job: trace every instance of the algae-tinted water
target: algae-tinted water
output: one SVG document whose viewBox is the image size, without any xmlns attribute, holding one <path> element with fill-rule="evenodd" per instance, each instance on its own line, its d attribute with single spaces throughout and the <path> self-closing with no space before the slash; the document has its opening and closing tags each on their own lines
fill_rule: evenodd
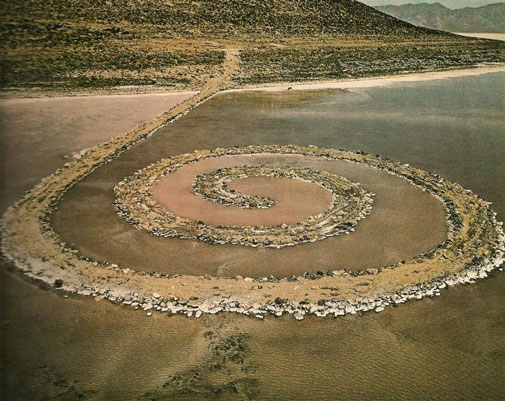
<svg viewBox="0 0 505 401">
<path fill-rule="evenodd" d="M 498 273 L 471 286 L 458 286 L 443 293 L 441 297 L 414 302 L 380 313 L 334 319 L 309 318 L 299 323 L 289 316 L 261 321 L 249 317 L 229 315 L 213 316 L 198 320 L 160 315 L 148 318 L 141 312 L 84 297 L 63 298 L 63 294 L 44 290 L 12 273 L 3 273 L 2 364 L 5 399 L 184 400 L 212 399 L 309 400 L 505 400 L 505 274 Z M 222 146 L 221 139 L 228 138 L 238 145 L 253 143 L 295 143 L 363 150 L 384 155 L 439 174 L 469 188 L 493 203 L 501 219 L 505 219 L 505 73 L 346 92 L 338 91 L 234 94 L 215 99 L 189 114 L 183 131 L 175 124 L 164 129 L 177 139 L 173 154 L 183 152 L 189 140 L 195 149 Z"/>
</svg>

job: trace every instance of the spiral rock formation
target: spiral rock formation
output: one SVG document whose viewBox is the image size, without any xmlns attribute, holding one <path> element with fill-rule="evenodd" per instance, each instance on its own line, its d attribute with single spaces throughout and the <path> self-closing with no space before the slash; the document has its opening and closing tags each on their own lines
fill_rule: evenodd
<svg viewBox="0 0 505 401">
<path fill-rule="evenodd" d="M 283 224 L 275 226 L 233 226 L 211 225 L 174 215 L 158 204 L 152 197 L 151 188 L 162 176 L 166 176 L 184 165 L 197 162 L 203 158 L 197 156 L 192 159 L 185 158 L 185 162 L 180 164 L 181 156 L 176 156 L 156 163 L 123 180 L 115 187 L 116 197 L 116 207 L 121 215 L 137 227 L 146 229 L 158 236 L 197 239 L 215 244 L 238 244 L 255 247 L 260 246 L 277 248 L 321 240 L 348 231 L 370 213 L 373 201 L 371 195 L 358 185 L 346 179 L 327 172 L 308 168 L 296 168 L 260 166 L 245 166 L 219 169 L 210 173 L 199 175 L 193 186 L 193 192 L 207 200 L 229 206 L 236 206 L 244 208 L 268 208 L 274 205 L 274 200 L 258 196 L 231 192 L 227 187 L 227 183 L 235 179 L 242 179 L 252 176 L 281 177 L 300 180 L 317 184 L 330 191 L 332 195 L 331 206 L 324 212 L 293 224 Z"/>
<path fill-rule="evenodd" d="M 435 248 L 412 259 L 374 269 L 366 269 L 355 272 L 336 270 L 283 278 L 211 277 L 180 275 L 174 276 L 136 271 L 106 262 L 97 262 L 80 255 L 61 240 L 48 223 L 48 216 L 66 190 L 72 185 L 57 180 L 57 175 L 48 178 L 7 211 L 2 220 L 3 239 L 2 248 L 4 253 L 29 275 L 71 292 L 102 297 L 148 310 L 154 309 L 165 312 L 195 314 L 225 311 L 257 315 L 290 313 L 300 320 L 306 314 L 336 316 L 370 310 L 381 311 L 388 305 L 404 303 L 408 299 L 437 295 L 446 287 L 460 283 L 473 283 L 504 263 L 505 239 L 501 224 L 487 202 L 465 189 L 436 175 L 378 156 L 313 146 L 277 145 L 260 145 L 198 151 L 169 158 L 149 166 L 116 185 L 117 200 L 116 205 L 121 214 L 144 229 L 176 229 L 178 237 L 198 238 L 195 231 L 213 241 L 233 240 L 233 236 L 223 237 L 230 227 L 215 226 L 215 238 L 208 237 L 208 225 L 171 215 L 149 195 L 150 189 L 161 178 L 182 167 L 207 158 L 240 155 L 293 155 L 363 164 L 404 179 L 439 199 L 445 206 L 448 230 L 447 238 Z M 195 183 L 195 188 L 212 197 L 222 195 L 221 179 L 258 174 L 285 175 L 295 179 L 306 179 L 324 186 L 337 198 L 341 197 L 353 205 L 340 217 L 356 222 L 361 213 L 368 212 L 372 200 L 369 194 L 358 185 L 328 173 L 302 169 L 243 166 L 239 168 L 212 172 Z M 85 168 L 94 155 L 91 151 L 74 165 Z M 295 233 L 286 240 L 279 240 L 278 244 L 293 244 L 300 239 L 300 233 Z M 74 164 L 56 174 L 62 175 L 73 173 Z M 208 191 L 203 189 L 202 182 L 213 183 Z M 157 213 L 170 219 L 158 222 Z M 246 236 L 241 236 L 240 245 L 246 245 Z M 338 290 L 338 295 L 329 295 L 328 290 Z M 238 197 L 239 202 L 252 200 L 247 197 Z M 89 171 L 93 171 L 97 164 L 89 164 Z M 271 245 L 259 242 L 258 247 Z M 247 226 L 243 232 L 253 229 Z"/>
</svg>

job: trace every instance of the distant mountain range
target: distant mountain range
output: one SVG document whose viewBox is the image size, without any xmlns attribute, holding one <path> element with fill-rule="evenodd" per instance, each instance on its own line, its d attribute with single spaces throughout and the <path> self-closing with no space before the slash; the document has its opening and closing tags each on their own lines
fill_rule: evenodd
<svg viewBox="0 0 505 401">
<path fill-rule="evenodd" d="M 418 26 L 453 32 L 468 32 L 505 33 L 505 3 L 497 3 L 475 8 L 450 9 L 438 3 L 429 4 L 423 3 L 421 4 L 408 4 L 397 6 L 376 6 L 378 10 Z"/>
<path fill-rule="evenodd" d="M 379 6 L 394 5 L 412 4 L 429 3 L 439 3 L 451 9 L 457 9 L 467 7 L 471 7 L 475 8 L 490 4 L 501 3 L 505 3 L 505 0 L 360 0 L 361 2 L 373 7 Z"/>
</svg>

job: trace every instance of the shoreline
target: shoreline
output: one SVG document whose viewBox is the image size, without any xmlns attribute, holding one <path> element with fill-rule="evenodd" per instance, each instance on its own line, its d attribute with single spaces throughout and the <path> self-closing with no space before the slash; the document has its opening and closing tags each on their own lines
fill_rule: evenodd
<svg viewBox="0 0 505 401">
<path fill-rule="evenodd" d="M 275 92 L 290 90 L 357 89 L 388 86 L 397 83 L 430 81 L 470 76 L 476 76 L 489 73 L 505 72 L 505 63 L 498 63 L 494 65 L 486 64 L 460 68 L 449 68 L 444 70 L 412 72 L 406 72 L 399 74 L 357 78 L 345 78 L 336 80 L 284 82 L 277 82 L 269 84 L 247 85 L 236 88 L 223 89 L 211 96 L 229 93 L 250 92 L 258 91 Z M 137 86 L 127 89 L 137 91 L 133 93 L 118 93 L 122 88 L 101 89 L 105 93 L 98 93 L 94 91 L 72 92 L 66 93 L 46 91 L 34 92 L 23 89 L 16 91 L 3 90 L 0 94 L 0 102 L 15 102 L 48 100 L 53 99 L 92 98 L 122 98 L 177 95 L 197 95 L 200 90 L 167 90 L 163 88 L 156 88 L 141 86 Z"/>
<path fill-rule="evenodd" d="M 109 99 L 118 98 L 122 99 L 140 97 L 154 97 L 173 96 L 184 95 L 193 96 L 199 93 L 199 91 L 170 91 L 166 92 L 141 93 L 131 94 L 126 93 L 122 94 L 113 93 L 109 94 L 102 94 L 100 95 L 91 93 L 87 94 L 80 94 L 64 96 L 60 95 L 52 96 L 49 94 L 45 96 L 29 97 L 0 97 L 0 107 L 2 103 L 11 104 L 28 103 L 40 101 L 62 100 L 99 99 L 107 98 Z"/>
<path fill-rule="evenodd" d="M 495 252 L 469 267 L 465 264 L 458 269 L 452 266 L 447 266 L 428 282 L 420 279 L 424 276 L 410 270 L 403 264 L 394 269 L 388 269 L 355 276 L 345 271 L 332 272 L 331 276 L 317 273 L 316 277 L 301 277 L 294 281 L 271 278 L 256 279 L 240 278 L 211 278 L 188 276 L 178 276 L 166 277 L 157 273 L 144 274 L 76 255 L 73 249 L 66 247 L 49 225 L 47 216 L 57 204 L 67 189 L 100 166 L 152 134 L 163 125 L 173 122 L 206 100 L 220 93 L 223 78 L 211 82 L 197 95 L 178 105 L 157 119 L 141 125 L 124 135 L 91 148 L 78 159 L 44 179 L 2 216 L 2 251 L 26 275 L 67 291 L 103 298 L 148 310 L 154 309 L 164 312 L 194 314 L 197 318 L 198 312 L 214 313 L 225 311 L 261 315 L 265 312 L 277 314 L 291 313 L 301 320 L 306 313 L 325 316 L 334 308 L 334 316 L 373 309 L 378 313 L 391 303 L 402 303 L 408 299 L 434 295 L 437 291 L 448 286 L 487 277 L 487 273 L 502 265 L 505 238 L 496 217 L 483 200 L 473 206 L 474 212 L 478 206 L 490 211 L 479 214 L 489 218 L 497 239 Z M 355 283 L 339 301 L 321 299 L 321 288 L 314 290 L 315 279 L 321 285 L 347 283 L 352 278 Z M 167 279 L 178 288 L 159 295 L 152 283 L 153 277 L 157 279 Z M 198 284 L 202 302 L 191 301 L 182 287 L 194 288 Z M 373 284 L 366 289 L 355 290 L 360 283 L 369 283 L 370 276 L 383 278 L 383 289 Z M 398 284 L 391 272 L 405 271 L 412 273 L 406 283 Z M 391 166 L 397 166 L 408 181 L 415 169 L 391 161 Z M 269 282 L 273 291 L 256 288 L 254 293 L 248 293 L 252 288 L 246 288 L 255 282 Z M 220 283 L 226 290 L 221 290 L 222 297 L 216 298 L 207 290 Z M 302 300 L 295 293 L 309 292 L 312 299 Z M 125 292 L 124 283 L 126 278 L 134 290 Z M 283 298 L 292 286 L 291 301 Z M 354 154 L 362 162 L 369 156 Z M 269 291 L 271 300 L 265 302 L 265 295 Z M 466 191 L 462 189 L 457 191 L 463 196 Z M 425 271 L 431 270 L 435 266 L 429 265 Z M 466 220 L 467 225 L 470 221 L 471 213 Z M 357 296 L 359 292 L 364 292 L 362 297 Z"/>
<path fill-rule="evenodd" d="M 452 32 L 455 34 L 460 36 L 473 38 L 482 39 L 487 39 L 494 40 L 505 41 L 505 33 L 480 32 Z"/>
<path fill-rule="evenodd" d="M 395 83 L 420 82 L 481 75 L 489 73 L 505 72 L 505 64 L 501 64 L 494 66 L 477 66 L 460 69 L 451 69 L 439 71 L 414 72 L 395 75 L 388 75 L 381 77 L 362 78 L 331 81 L 320 81 L 301 83 L 277 83 L 269 85 L 255 86 L 225 90 L 220 93 L 254 92 L 254 91 L 277 92 L 289 90 L 313 90 L 336 89 L 357 89 L 388 86 Z"/>
</svg>

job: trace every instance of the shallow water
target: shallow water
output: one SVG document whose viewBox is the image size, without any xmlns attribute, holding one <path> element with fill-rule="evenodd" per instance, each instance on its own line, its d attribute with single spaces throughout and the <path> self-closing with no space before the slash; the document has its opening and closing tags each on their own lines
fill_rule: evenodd
<svg viewBox="0 0 505 401">
<path fill-rule="evenodd" d="M 148 319 L 143 313 L 84 297 L 63 298 L 60 292 L 42 290 L 28 280 L 2 269 L 2 303 L 5 308 L 2 320 L 3 345 L 2 349 L 3 387 L 8 399 L 38 400 L 45 399 L 77 399 L 78 394 L 93 400 L 155 400 L 242 399 L 279 400 L 505 400 L 505 274 L 498 272 L 473 285 L 451 288 L 439 297 L 412 302 L 380 313 L 334 319 L 309 318 L 299 323 L 289 316 L 261 320 L 242 316 L 220 315 L 199 320 L 158 315 Z M 505 73 L 345 92 L 339 91 L 234 94 L 215 99 L 190 113 L 183 130 L 177 123 L 164 129 L 174 140 L 173 154 L 184 153 L 188 139 L 194 147 L 204 148 L 255 143 L 295 143 L 363 150 L 384 155 L 438 174 L 466 186 L 493 203 L 502 221 L 505 215 Z M 132 159 L 131 173 L 138 168 Z"/>
<path fill-rule="evenodd" d="M 433 248 L 446 238 L 445 215 L 442 204 L 434 197 L 411 185 L 407 181 L 368 166 L 341 161 L 332 161 L 288 155 L 246 157 L 248 163 L 284 165 L 302 167 L 306 166 L 331 172 L 360 183 L 369 191 L 376 193 L 372 214 L 357 225 L 352 235 L 342 235 L 311 243 L 281 249 L 244 247 L 239 245 L 213 245 L 197 240 L 186 240 L 156 237 L 144 230 L 139 230 L 126 224 L 124 219 L 119 218 L 113 206 L 113 182 L 104 176 L 114 176 L 125 167 L 130 168 L 132 154 L 128 151 L 126 160 L 122 157 L 89 176 L 69 190 L 53 216 L 53 226 L 66 242 L 75 244 L 81 254 L 137 270 L 175 274 L 212 275 L 234 277 L 238 275 L 253 277 L 302 275 L 306 271 L 313 273 L 344 268 L 355 270 L 378 267 L 409 259 Z M 214 211 L 234 209 L 203 200 L 190 192 L 191 172 L 201 166 L 217 166 L 224 162 L 220 157 L 203 161 L 180 169 L 160 182 L 164 193 L 171 193 L 167 200 L 173 211 L 196 220 L 205 220 L 207 210 L 217 222 L 221 215 Z M 169 132 L 158 135 L 156 150 L 159 159 L 171 143 Z M 139 146 L 135 150 L 136 166 L 146 162 L 144 148 Z M 231 165 L 238 163 L 243 157 L 224 158 Z M 257 211 L 238 209 L 239 216 L 253 214 Z M 221 221 L 230 223 L 230 215 L 225 215 Z M 160 194 L 155 189 L 154 198 Z"/>
<path fill-rule="evenodd" d="M 216 202 L 210 202 L 199 196 L 194 196 L 191 185 L 199 174 L 207 173 L 219 168 L 242 165 L 248 166 L 265 164 L 276 160 L 271 155 L 257 156 L 247 156 L 212 158 L 184 167 L 165 177 L 156 185 L 152 188 L 153 198 L 173 214 L 193 220 L 201 220 L 210 225 L 236 225 L 240 226 L 293 224 L 310 216 L 322 213 L 331 206 L 332 200 L 331 192 L 316 184 L 292 179 L 276 177 L 248 177 L 244 179 L 230 181 L 229 188 L 245 194 L 250 194 L 275 199 L 276 203 L 269 208 L 257 209 L 246 209 L 238 207 L 227 207 Z"/>
<path fill-rule="evenodd" d="M 0 157 L 1 161 L 0 176 L 0 210 L 4 209 L 19 198 L 22 191 L 29 190 L 43 177 L 49 175 L 71 158 L 71 154 L 124 133 L 136 125 L 153 118 L 189 97 L 193 93 L 176 93 L 172 94 L 157 94 L 137 96 L 121 95 L 117 96 L 36 98 L 0 99 Z"/>
</svg>

